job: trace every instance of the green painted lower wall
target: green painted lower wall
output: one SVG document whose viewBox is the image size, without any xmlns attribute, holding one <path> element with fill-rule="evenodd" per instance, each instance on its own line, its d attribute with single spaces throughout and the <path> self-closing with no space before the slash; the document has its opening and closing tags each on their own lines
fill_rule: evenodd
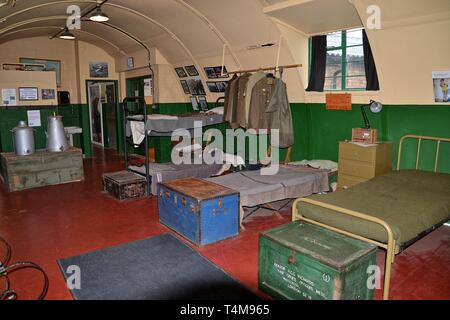
<svg viewBox="0 0 450 320">
<path fill-rule="evenodd" d="M 350 140 L 352 128 L 361 127 L 363 122 L 359 106 L 355 105 L 352 111 L 344 111 L 326 110 L 325 104 L 291 104 L 295 133 L 295 144 L 292 150 L 292 160 L 315 159 L 321 159 L 338 160 L 338 143 L 346 139 Z M 368 111 L 368 116 L 373 128 L 378 129 L 379 140 L 394 141 L 394 164 L 396 164 L 399 140 L 405 135 L 410 134 L 445 137 L 450 137 L 450 106 L 436 105 L 412 105 L 385 105 L 381 114 L 372 114 Z M 436 146 L 436 142 L 424 142 L 421 160 L 421 169 L 430 170 L 434 168 L 434 161 Z M 415 168 L 417 143 L 409 140 L 405 145 L 404 157 L 402 157 L 402 168 Z M 440 154 L 439 171 L 450 172 L 450 143 L 442 144 Z"/>
<path fill-rule="evenodd" d="M 338 160 L 338 145 L 340 141 L 351 139 L 352 128 L 361 127 L 363 123 L 359 105 L 354 105 L 353 110 L 349 111 L 326 110 L 325 104 L 293 103 L 291 107 L 295 133 L 295 143 L 292 149 L 291 160 L 296 161 L 306 159 L 321 159 Z M 450 137 L 450 106 L 434 105 L 385 105 L 381 114 L 373 114 L 368 111 L 368 116 L 373 128 L 378 128 L 379 140 L 394 141 L 394 167 L 396 163 L 399 142 L 402 136 L 409 134 Z M 170 162 L 171 146 L 170 138 L 150 138 L 150 145 L 156 149 L 157 162 Z M 157 105 L 155 112 L 148 107 L 149 112 L 165 114 L 178 114 L 192 111 L 190 103 L 168 103 Z M 434 169 L 434 157 L 436 145 L 434 142 L 424 142 L 422 151 L 421 168 L 428 170 Z M 405 151 L 402 160 L 402 168 L 415 168 L 417 142 L 410 141 L 405 144 Z M 440 154 L 439 171 L 450 172 L 450 144 L 442 144 Z M 280 160 L 284 159 L 287 150 L 280 150 Z M 217 127 L 223 131 L 227 128 L 225 124 Z M 137 152 L 143 154 L 142 149 Z"/>
<path fill-rule="evenodd" d="M 338 161 L 338 142 L 351 138 L 351 129 L 362 126 L 362 119 L 359 107 L 355 105 L 352 111 L 344 111 L 326 110 L 325 105 L 320 104 L 293 103 L 291 107 L 295 133 L 295 143 L 292 149 L 292 160 L 315 159 L 328 159 Z M 410 134 L 450 137 L 450 106 L 438 105 L 386 105 L 380 114 L 367 113 L 373 127 L 378 129 L 380 140 L 394 141 L 394 160 L 396 165 L 399 140 L 403 135 Z M 87 104 L 75 104 L 57 108 L 51 107 L 31 108 L 41 111 L 42 127 L 37 128 L 35 133 L 36 147 L 40 149 L 45 148 L 46 138 L 47 117 L 56 112 L 63 116 L 64 126 L 78 126 L 83 128 L 83 134 L 75 136 L 75 145 L 82 148 L 86 157 L 92 157 L 92 148 L 89 124 L 89 113 Z M 26 120 L 28 107 L 14 109 L 0 109 L 0 152 L 13 152 L 12 135 L 10 130 L 16 126 L 20 120 Z M 156 149 L 156 162 L 170 162 L 171 144 L 170 138 L 163 138 L 151 138 L 149 144 Z M 155 110 L 148 106 L 148 113 L 175 114 L 191 112 L 193 107 L 188 103 L 168 103 L 157 105 Z M 434 167 L 434 157 L 436 144 L 431 142 L 424 142 L 421 161 L 421 169 L 430 170 Z M 402 161 L 402 168 L 415 168 L 417 142 L 410 141 L 405 144 L 405 152 Z M 450 172 L 450 144 L 446 143 L 441 145 L 439 171 Z M 123 152 L 123 126 L 121 120 L 117 136 L 121 142 L 117 145 L 120 152 Z M 118 105 L 117 114 L 122 118 L 122 106 Z M 279 159 L 284 159 L 285 150 L 281 150 Z M 226 125 L 215 126 L 224 132 Z M 134 151 L 143 155 L 143 147 Z"/>
<path fill-rule="evenodd" d="M 77 147 L 82 148 L 86 157 L 92 157 L 92 150 L 89 125 L 89 114 L 87 105 L 79 105 L 75 104 L 73 105 L 54 107 L 41 107 L 6 109 L 0 109 L 0 152 L 13 152 L 13 144 L 11 130 L 16 127 L 19 121 L 23 120 L 27 120 L 27 110 L 40 110 L 42 126 L 35 128 L 35 143 L 37 149 L 44 149 L 46 146 L 46 137 L 45 133 L 47 129 L 47 117 L 52 115 L 55 112 L 62 116 L 63 116 L 63 122 L 65 126 L 77 126 L 83 128 L 83 134 L 74 136 L 74 145 Z"/>
</svg>

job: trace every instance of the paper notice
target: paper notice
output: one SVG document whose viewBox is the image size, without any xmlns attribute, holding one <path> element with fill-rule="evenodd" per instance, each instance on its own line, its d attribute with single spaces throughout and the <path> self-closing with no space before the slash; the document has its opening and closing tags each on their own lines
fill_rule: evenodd
<svg viewBox="0 0 450 320">
<path fill-rule="evenodd" d="M 17 101 L 16 90 L 14 89 L 2 89 L 2 105 L 7 106 L 15 106 L 17 105 Z"/>
<path fill-rule="evenodd" d="M 41 115 L 39 110 L 29 110 L 27 111 L 28 119 L 28 123 L 29 127 L 40 127 L 41 125 Z"/>
<path fill-rule="evenodd" d="M 151 97 L 152 95 L 152 87 L 153 83 L 152 82 L 152 78 L 148 78 L 144 79 L 144 96 L 147 97 Z"/>
</svg>

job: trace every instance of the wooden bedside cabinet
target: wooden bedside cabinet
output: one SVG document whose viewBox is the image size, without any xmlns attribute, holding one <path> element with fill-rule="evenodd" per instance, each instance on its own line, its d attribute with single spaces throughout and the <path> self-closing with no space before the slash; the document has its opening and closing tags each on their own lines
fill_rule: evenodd
<svg viewBox="0 0 450 320">
<path fill-rule="evenodd" d="M 339 146 L 339 160 L 338 183 L 340 189 L 350 187 L 378 176 L 392 171 L 393 144 L 390 142 L 381 142 L 374 146 L 373 145 L 365 147 L 349 142 L 341 142 Z"/>
</svg>

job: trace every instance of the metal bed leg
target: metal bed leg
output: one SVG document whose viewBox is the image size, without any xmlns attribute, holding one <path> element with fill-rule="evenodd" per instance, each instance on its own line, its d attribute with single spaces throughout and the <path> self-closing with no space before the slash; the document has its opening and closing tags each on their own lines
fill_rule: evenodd
<svg viewBox="0 0 450 320">
<path fill-rule="evenodd" d="M 395 241 L 388 243 L 388 245 L 386 255 L 385 270 L 384 279 L 383 296 L 383 300 L 389 300 L 390 285 L 392 266 L 395 254 Z"/>
</svg>

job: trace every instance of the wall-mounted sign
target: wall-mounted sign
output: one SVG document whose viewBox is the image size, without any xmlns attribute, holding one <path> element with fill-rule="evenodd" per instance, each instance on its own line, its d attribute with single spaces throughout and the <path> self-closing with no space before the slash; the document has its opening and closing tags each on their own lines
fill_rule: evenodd
<svg viewBox="0 0 450 320">
<path fill-rule="evenodd" d="M 16 106 L 17 104 L 17 102 L 16 89 L 12 88 L 13 89 L 2 89 L 2 104 L 6 106 Z"/>
<path fill-rule="evenodd" d="M 344 93 L 342 94 L 339 93 L 335 94 L 327 94 L 326 97 L 326 109 L 329 110 L 352 110 L 352 96 L 353 95 Z"/>
<path fill-rule="evenodd" d="M 153 104 L 153 83 L 152 78 L 145 78 L 144 81 L 144 97 L 147 104 Z"/>
<path fill-rule="evenodd" d="M 28 125 L 31 127 L 40 127 L 41 125 L 41 117 L 40 110 L 29 110 L 27 111 L 28 121 Z"/>
<path fill-rule="evenodd" d="M 450 103 L 450 91 L 449 87 L 450 83 L 450 71 L 436 71 L 432 73 L 434 90 L 435 102 L 441 102 Z"/>
<path fill-rule="evenodd" d="M 144 80 L 144 96 L 147 97 L 153 96 L 152 89 L 153 84 L 152 82 L 152 78 L 147 78 L 145 79 Z"/>
<path fill-rule="evenodd" d="M 134 59 L 133 57 L 129 57 L 127 60 L 127 65 L 129 69 L 133 69 L 134 67 Z"/>
<path fill-rule="evenodd" d="M 20 87 L 19 90 L 19 100 L 22 101 L 35 101 L 39 100 L 38 92 L 38 88 L 36 87 Z"/>
</svg>

